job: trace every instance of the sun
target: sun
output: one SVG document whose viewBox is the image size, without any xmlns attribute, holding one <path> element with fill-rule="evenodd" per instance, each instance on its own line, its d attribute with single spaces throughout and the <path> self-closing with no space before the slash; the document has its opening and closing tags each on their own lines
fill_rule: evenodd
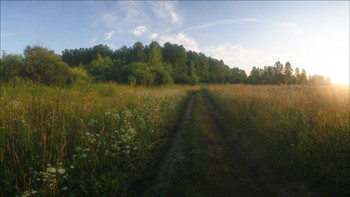
<svg viewBox="0 0 350 197">
<path fill-rule="evenodd" d="M 344 69 L 346 70 L 342 71 L 340 71 L 333 73 L 330 74 L 331 82 L 334 84 L 339 84 L 348 85 L 350 84 L 349 81 L 349 70 Z"/>
</svg>

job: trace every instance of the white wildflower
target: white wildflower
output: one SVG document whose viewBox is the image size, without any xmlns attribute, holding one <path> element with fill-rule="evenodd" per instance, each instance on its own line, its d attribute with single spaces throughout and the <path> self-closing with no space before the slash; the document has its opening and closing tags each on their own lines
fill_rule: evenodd
<svg viewBox="0 0 350 197">
<path fill-rule="evenodd" d="M 29 191 L 25 191 L 22 196 L 23 197 L 31 196 L 30 192 Z"/>
<path fill-rule="evenodd" d="M 39 192 L 33 189 L 31 191 L 32 194 L 37 194 Z"/>
<path fill-rule="evenodd" d="M 56 171 L 57 170 L 53 167 L 49 167 L 47 170 L 48 172 L 55 173 Z"/>
<path fill-rule="evenodd" d="M 65 173 L 65 169 L 61 168 L 59 168 L 58 171 L 58 173 L 63 174 Z"/>
</svg>

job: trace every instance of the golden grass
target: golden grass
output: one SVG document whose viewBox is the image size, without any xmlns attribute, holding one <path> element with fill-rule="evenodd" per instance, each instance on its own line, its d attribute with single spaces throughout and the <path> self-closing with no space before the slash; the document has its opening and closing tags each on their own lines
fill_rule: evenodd
<svg viewBox="0 0 350 197">
<path fill-rule="evenodd" d="M 17 87 L 1 87 L 0 132 L 0 196 L 9 196 L 35 194 L 39 194 L 43 196 L 68 195 L 127 195 L 133 193 L 138 181 L 143 181 L 143 174 L 162 151 L 164 139 L 168 136 L 181 112 L 184 101 L 187 97 L 186 91 L 199 87 L 180 86 L 149 88 L 122 86 L 110 83 L 108 84 L 96 84 L 86 87 L 79 87 L 62 89 L 39 86 Z"/>
<path fill-rule="evenodd" d="M 235 124 L 253 131 L 254 135 L 260 136 L 265 143 L 276 158 L 276 162 L 283 165 L 300 172 L 313 176 L 312 180 L 330 182 L 337 187 L 347 187 L 350 183 L 350 172 L 349 159 L 350 151 L 349 98 L 349 86 L 261 86 L 239 85 L 213 85 L 208 88 L 210 96 L 225 113 L 230 115 Z"/>
</svg>

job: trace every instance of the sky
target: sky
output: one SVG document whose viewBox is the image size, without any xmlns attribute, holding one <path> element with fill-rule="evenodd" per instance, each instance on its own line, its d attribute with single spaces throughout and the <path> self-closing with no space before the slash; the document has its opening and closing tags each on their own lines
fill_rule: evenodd
<svg viewBox="0 0 350 197">
<path fill-rule="evenodd" d="M 87 48 L 99 44 L 106 44 L 114 50 L 124 46 L 131 47 L 135 42 L 141 41 L 145 46 L 156 40 L 162 45 L 167 42 L 183 45 L 186 49 L 201 52 L 208 56 L 222 60 L 229 66 L 244 69 L 248 75 L 253 67 L 273 66 L 276 61 L 283 63 L 289 61 L 293 68 L 305 69 L 308 74 L 329 76 L 334 83 L 349 83 L 349 1 L 288 1 L 201 1 L 114 1 L 1 1 L 1 49 L 7 53 L 22 54 L 24 49 L 27 45 L 41 45 L 53 50 L 59 55 L 65 49 Z"/>
</svg>

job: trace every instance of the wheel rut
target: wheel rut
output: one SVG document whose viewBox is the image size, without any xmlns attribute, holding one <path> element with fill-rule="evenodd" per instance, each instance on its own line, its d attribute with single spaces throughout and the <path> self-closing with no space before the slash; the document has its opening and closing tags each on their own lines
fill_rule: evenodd
<svg viewBox="0 0 350 197">
<path fill-rule="evenodd" d="M 143 194 L 142 197 L 153 197 L 166 196 L 167 193 L 171 185 L 171 181 L 176 172 L 176 168 L 177 169 L 182 158 L 182 150 L 184 139 L 184 134 L 185 134 L 190 115 L 192 111 L 194 100 L 196 93 L 193 93 L 188 100 L 182 117 L 178 124 L 179 126 L 177 131 L 172 142 L 172 145 L 158 173 L 158 174 L 153 182 Z"/>
<path fill-rule="evenodd" d="M 195 92 L 189 98 L 182 116 L 178 124 L 177 131 L 173 138 L 170 149 L 160 167 L 158 173 L 150 185 L 141 196 L 145 197 L 174 196 L 273 196 L 286 197 L 303 196 L 305 197 L 316 196 L 316 194 L 303 187 L 287 181 L 281 181 L 275 177 L 267 167 L 253 160 L 251 160 L 247 152 L 241 145 L 240 139 L 233 138 L 230 134 L 233 130 L 230 126 L 228 118 L 223 115 L 212 103 L 210 99 L 204 92 Z"/>
<path fill-rule="evenodd" d="M 227 123 L 231 121 L 217 110 L 212 103 L 208 97 L 206 93 L 201 93 L 203 99 L 208 110 L 215 121 L 216 124 L 224 138 L 233 155 L 237 156 L 246 167 L 259 182 L 272 193 L 276 196 L 281 197 L 305 197 L 318 196 L 315 191 L 311 191 L 304 183 L 300 183 L 292 182 L 287 180 L 283 180 L 279 177 L 276 177 L 272 171 L 267 165 L 251 160 L 247 151 L 242 147 L 240 139 L 233 139 L 229 134 L 232 130 Z"/>
</svg>

